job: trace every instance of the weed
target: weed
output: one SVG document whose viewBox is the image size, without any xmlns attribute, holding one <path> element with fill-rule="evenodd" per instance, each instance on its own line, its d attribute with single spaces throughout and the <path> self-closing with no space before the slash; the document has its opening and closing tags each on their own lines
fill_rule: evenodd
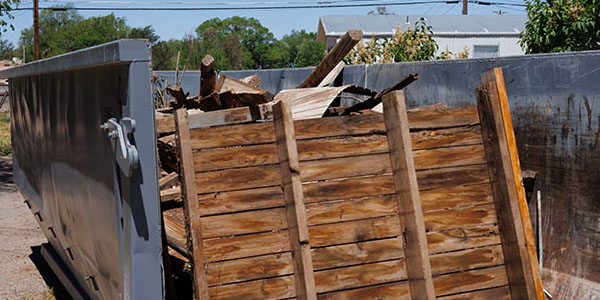
<svg viewBox="0 0 600 300">
<path fill-rule="evenodd" d="M 0 112 L 0 156 L 11 155 L 11 144 L 10 123 L 10 114 L 6 112 Z"/>
</svg>

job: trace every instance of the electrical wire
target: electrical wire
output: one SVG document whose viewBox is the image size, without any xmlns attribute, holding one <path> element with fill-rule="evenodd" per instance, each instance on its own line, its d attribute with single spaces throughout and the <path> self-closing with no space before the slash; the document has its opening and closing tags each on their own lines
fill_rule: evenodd
<svg viewBox="0 0 600 300">
<path fill-rule="evenodd" d="M 304 5 L 282 6 L 250 6 L 228 7 L 39 7 L 40 10 L 46 10 L 65 11 L 69 10 L 90 11 L 102 11 L 106 10 L 119 11 L 204 11 L 213 11 L 236 10 L 269 10 L 292 9 L 312 9 L 335 8 L 362 7 L 393 6 L 416 5 L 440 3 L 447 4 L 457 4 L 459 0 L 451 0 L 447 1 L 441 0 L 424 0 L 422 1 L 394 2 L 382 4 L 378 3 L 369 4 L 365 3 L 359 4 L 343 4 L 321 5 Z M 12 10 L 33 10 L 33 7 L 16 7 Z"/>
</svg>

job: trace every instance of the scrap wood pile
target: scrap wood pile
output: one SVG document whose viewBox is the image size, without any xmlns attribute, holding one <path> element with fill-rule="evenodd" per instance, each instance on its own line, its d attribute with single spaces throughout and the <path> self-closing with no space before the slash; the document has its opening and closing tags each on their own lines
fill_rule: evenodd
<svg viewBox="0 0 600 300">
<path fill-rule="evenodd" d="M 381 92 L 357 93 L 365 100 L 346 108 L 336 105 L 344 93 L 326 89 L 312 93 L 316 79 L 305 81 L 300 89 L 284 91 L 265 102 L 226 108 L 231 103 L 250 103 L 245 100 L 221 102 L 221 89 L 211 91 L 212 101 L 221 105 L 221 110 L 185 110 L 193 105 L 183 102 L 175 114 L 158 120 L 159 141 L 171 146 L 172 164 L 161 164 L 165 175 L 160 181 L 165 243 L 171 256 L 165 255 L 165 269 L 169 299 L 429 299 L 541 299 L 541 282 L 520 178 L 520 172 L 501 71 L 495 70 L 482 76 L 483 85 L 477 90 L 478 107 L 450 109 L 440 105 L 407 111 L 401 89 L 417 77 L 408 75 L 395 86 Z M 201 104 L 207 95 L 184 100 Z M 381 103 L 381 113 L 372 111 Z M 181 278 L 189 285 L 181 289 Z M 350 91 L 367 91 L 353 86 Z"/>
</svg>

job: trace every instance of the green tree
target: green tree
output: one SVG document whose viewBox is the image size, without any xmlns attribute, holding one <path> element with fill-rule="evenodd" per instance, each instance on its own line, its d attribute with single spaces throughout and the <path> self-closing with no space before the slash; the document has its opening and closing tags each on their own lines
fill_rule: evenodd
<svg viewBox="0 0 600 300">
<path fill-rule="evenodd" d="M 288 63 L 288 67 L 301 67 L 317 65 L 324 56 L 325 52 L 325 44 L 321 42 L 316 42 L 316 33 L 312 32 L 307 32 L 303 30 L 298 31 L 293 29 L 290 34 L 284 36 L 281 41 L 285 44 L 288 50 L 288 54 L 289 58 Z"/>
<path fill-rule="evenodd" d="M 91 17 L 86 19 L 76 11 L 69 9 L 73 6 L 56 6 L 54 10 L 45 10 L 41 11 L 39 19 L 39 40 L 40 54 L 41 58 L 46 58 L 89 47 L 109 42 L 114 40 L 126 38 L 147 38 L 153 43 L 158 42 L 158 37 L 151 26 L 136 28 L 130 28 L 126 23 L 124 18 L 117 17 L 113 14 Z M 25 42 L 26 53 L 26 57 L 33 58 L 33 28 L 31 27 L 21 31 L 20 46 Z"/>
<path fill-rule="evenodd" d="M 154 46 L 160 39 L 160 38 L 156 33 L 154 28 L 150 25 L 143 27 L 141 27 L 131 28 L 127 36 L 127 38 L 134 39 L 148 39 L 150 43 Z"/>
<path fill-rule="evenodd" d="M 306 41 L 302 43 L 300 47 L 297 55 L 294 60 L 294 67 L 301 67 L 314 66 L 318 65 L 323 58 L 325 54 L 325 43 L 314 41 Z"/>
<path fill-rule="evenodd" d="M 214 18 L 204 22 L 196 28 L 196 34 L 202 49 L 207 53 L 214 56 L 219 69 L 233 68 L 256 69 L 277 67 L 281 64 L 278 60 L 278 52 L 269 49 L 280 47 L 276 42 L 273 34 L 255 18 L 235 17 L 223 19 Z"/>
<path fill-rule="evenodd" d="M 521 35 L 520 45 L 527 53 L 543 53 L 600 49 L 600 0 L 526 0 L 528 19 L 525 30 Z"/>
<path fill-rule="evenodd" d="M 16 52 L 14 45 L 9 41 L 7 40 L 0 40 L 0 59 L 11 59 L 15 56 Z"/>
<path fill-rule="evenodd" d="M 13 25 L 8 23 L 7 19 L 10 20 L 14 18 L 11 12 L 14 6 L 19 5 L 17 4 L 21 1 L 19 0 L 1 0 L 0 3 L 0 29 L 1 27 L 3 33 L 7 31 L 7 26 L 8 26 L 12 29 L 10 30 L 14 30 L 14 26 Z"/>
</svg>

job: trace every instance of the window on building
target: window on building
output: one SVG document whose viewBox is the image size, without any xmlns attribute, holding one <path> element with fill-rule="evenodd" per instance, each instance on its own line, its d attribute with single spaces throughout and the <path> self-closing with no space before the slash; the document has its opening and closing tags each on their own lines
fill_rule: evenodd
<svg viewBox="0 0 600 300">
<path fill-rule="evenodd" d="M 476 45 L 474 46 L 473 57 L 476 58 L 498 57 L 498 46 L 496 45 Z"/>
</svg>

